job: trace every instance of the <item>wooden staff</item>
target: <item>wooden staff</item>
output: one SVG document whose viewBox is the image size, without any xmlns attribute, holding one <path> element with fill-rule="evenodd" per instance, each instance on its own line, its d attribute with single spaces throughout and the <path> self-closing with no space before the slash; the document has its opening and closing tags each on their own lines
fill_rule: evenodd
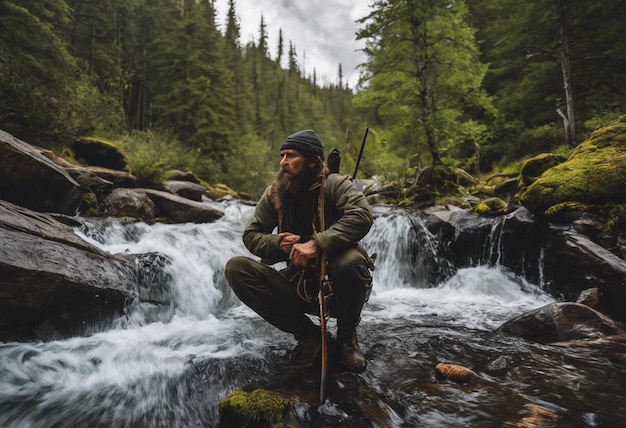
<svg viewBox="0 0 626 428">
<path fill-rule="evenodd" d="M 320 389 L 320 405 L 324 402 L 326 395 L 326 385 L 328 354 L 327 331 L 327 322 L 329 318 L 328 301 L 332 294 L 332 290 L 327 271 L 327 260 L 325 251 L 321 250 L 319 260 L 319 267 L 320 273 L 318 298 L 320 315 L 321 345 L 321 366 Z M 321 231 L 325 231 L 325 186 L 326 178 L 323 174 L 321 181 L 321 185 L 319 199 L 319 209 L 320 227 Z"/>
</svg>

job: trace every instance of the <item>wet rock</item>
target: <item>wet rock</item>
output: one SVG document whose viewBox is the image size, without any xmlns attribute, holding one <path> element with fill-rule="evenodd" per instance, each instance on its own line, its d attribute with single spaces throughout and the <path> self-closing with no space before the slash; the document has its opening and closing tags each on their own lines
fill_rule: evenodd
<svg viewBox="0 0 626 428">
<path fill-rule="evenodd" d="M 437 206 L 423 211 L 422 217 L 429 231 L 438 237 L 437 241 L 447 244 L 442 250 L 442 257 L 448 260 L 456 267 L 463 267 L 471 265 L 483 254 L 485 246 L 494 224 L 494 219 L 476 214 L 468 210 L 450 206 L 443 207 Z"/>
<path fill-rule="evenodd" d="M 535 428 L 559 426 L 558 422 L 560 418 L 558 414 L 541 406 L 530 403 L 525 405 L 524 406 L 524 417 L 517 421 L 512 421 L 505 424 L 506 427 L 531 428 Z"/>
<path fill-rule="evenodd" d="M 105 214 L 115 217 L 129 217 L 147 220 L 151 220 L 157 217 L 158 210 L 156 205 L 143 189 L 139 189 L 117 188 L 108 195 L 105 200 Z"/>
<path fill-rule="evenodd" d="M 596 287 L 600 289 L 602 296 L 601 302 L 608 315 L 620 321 L 626 321 L 626 262 L 603 247 L 597 244 L 585 236 L 569 230 L 560 230 L 553 228 L 546 235 L 544 273 L 551 291 L 556 295 L 561 295 L 567 300 L 574 301 L 583 290 Z"/>
<path fill-rule="evenodd" d="M 583 290 L 576 301 L 578 303 L 586 305 L 594 309 L 598 310 L 597 308 L 599 307 L 602 295 L 600 289 L 596 287 L 584 290 Z"/>
<path fill-rule="evenodd" d="M 94 166 L 87 166 L 80 169 L 86 173 L 93 174 L 105 180 L 113 183 L 117 187 L 135 187 L 137 184 L 137 178 L 133 174 L 126 171 L 109 169 L 104 167 Z M 71 170 L 67 171 L 72 174 Z"/>
<path fill-rule="evenodd" d="M 473 371 L 460 365 L 445 363 L 438 363 L 435 367 L 435 374 L 437 379 L 442 380 L 450 380 L 459 384 L 477 383 L 481 379 L 479 375 Z"/>
<path fill-rule="evenodd" d="M 507 373 L 513 365 L 513 360 L 510 356 L 506 355 L 501 355 L 486 366 L 484 371 L 489 374 L 498 376 Z"/>
<path fill-rule="evenodd" d="M 235 391 L 228 396 L 219 403 L 218 408 L 220 416 L 220 427 L 238 427 L 260 428 L 277 426 L 292 427 L 300 427 L 290 411 L 293 407 L 293 403 L 276 392 L 262 389 L 256 389 L 251 392 L 247 392 L 240 390 Z"/>
<path fill-rule="evenodd" d="M 175 223 L 193 222 L 194 223 L 203 223 L 215 221 L 223 216 L 223 212 L 212 206 L 207 204 L 194 201 L 175 195 L 165 192 L 149 189 L 143 189 L 143 191 L 155 204 L 159 210 L 160 214 Z"/>
<path fill-rule="evenodd" d="M 126 171 L 97 166 L 89 166 L 77 165 L 70 162 L 63 158 L 58 156 L 53 152 L 49 150 L 45 150 L 41 152 L 56 164 L 62 167 L 77 181 L 83 186 L 93 190 L 92 182 L 99 180 L 104 183 L 118 187 L 136 187 L 137 183 L 136 177 L 132 174 Z M 95 186 L 99 188 L 104 186 Z"/>
<path fill-rule="evenodd" d="M 188 181 L 171 180 L 167 180 L 162 184 L 165 190 L 178 195 L 185 198 L 195 201 L 200 202 L 202 201 L 202 197 L 205 192 L 207 188 L 200 184 L 195 183 Z"/>
<path fill-rule="evenodd" d="M 40 212 L 50 212 L 75 215 L 82 202 L 83 191 L 78 183 L 62 168 L 46 157 L 41 150 L 22 141 L 3 131 L 0 131 L 0 199 Z"/>
<path fill-rule="evenodd" d="M 126 274 L 134 267 L 126 260 L 115 257 L 98 249 L 77 236 L 69 226 L 57 221 L 50 215 L 38 213 L 0 200 L 0 302 L 0 340 L 18 340 L 34 338 L 46 339 L 84 333 L 86 327 L 120 315 L 126 301 L 133 297 L 133 285 Z M 45 337 L 38 336 L 38 332 L 47 332 Z"/>
<path fill-rule="evenodd" d="M 507 203 L 503 200 L 497 197 L 488 198 L 483 200 L 474 207 L 472 211 L 477 214 L 484 215 L 489 215 L 494 216 L 501 215 L 505 213 L 507 208 Z"/>
<path fill-rule="evenodd" d="M 538 342 L 547 343 L 562 341 L 577 340 L 622 334 L 625 330 L 622 326 L 606 316 L 583 304 L 566 302 L 562 303 L 553 303 L 534 310 L 508 321 L 496 330 Z"/>
</svg>

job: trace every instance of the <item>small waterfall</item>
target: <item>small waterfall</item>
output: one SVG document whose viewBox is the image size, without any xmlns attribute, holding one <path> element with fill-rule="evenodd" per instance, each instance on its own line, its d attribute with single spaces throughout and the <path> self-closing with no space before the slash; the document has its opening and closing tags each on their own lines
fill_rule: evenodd
<svg viewBox="0 0 626 428">
<path fill-rule="evenodd" d="M 400 212 L 385 215 L 377 218 L 368 234 L 362 242 L 370 254 L 377 254 L 376 267 L 373 274 L 374 290 L 384 290 L 409 287 L 427 288 L 433 286 L 432 278 L 437 277 L 441 271 L 450 271 L 451 267 L 448 261 L 440 257 L 436 237 L 429 232 L 421 219 Z"/>
<path fill-rule="evenodd" d="M 484 258 L 484 262 L 499 266 L 501 263 L 502 252 L 501 248 L 502 238 L 506 220 L 506 216 L 502 216 L 501 218 L 496 219 L 492 225 L 487 241 L 485 249 L 487 253 Z"/>
<path fill-rule="evenodd" d="M 209 224 L 158 224 L 150 225 L 140 222 L 130 224 L 112 221 L 85 221 L 86 227 L 76 232 L 104 250 L 114 254 L 142 254 L 157 253 L 165 257 L 165 261 L 153 264 L 154 271 L 144 265 L 138 265 L 136 273 L 137 281 L 152 289 L 152 293 L 160 293 L 166 296 L 164 304 L 155 306 L 152 302 L 138 303 L 130 312 L 129 319 L 130 325 L 156 321 L 166 322 L 174 316 L 190 317 L 203 320 L 208 314 L 216 314 L 235 305 L 237 300 L 224 279 L 223 270 L 228 259 L 236 255 L 250 254 L 244 246 L 241 237 L 244 228 L 252 213 L 252 207 L 239 204 L 226 205 L 224 218 Z M 158 275 L 162 270 L 165 275 Z"/>
</svg>

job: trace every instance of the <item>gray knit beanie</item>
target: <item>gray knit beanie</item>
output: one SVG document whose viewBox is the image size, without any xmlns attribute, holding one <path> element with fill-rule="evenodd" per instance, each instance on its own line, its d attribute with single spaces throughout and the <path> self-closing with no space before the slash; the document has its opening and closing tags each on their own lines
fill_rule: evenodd
<svg viewBox="0 0 626 428">
<path fill-rule="evenodd" d="M 280 148 L 281 151 L 285 149 L 293 149 L 306 154 L 323 157 L 323 146 L 320 137 L 312 130 L 309 129 L 300 131 L 289 136 L 285 139 Z"/>
</svg>

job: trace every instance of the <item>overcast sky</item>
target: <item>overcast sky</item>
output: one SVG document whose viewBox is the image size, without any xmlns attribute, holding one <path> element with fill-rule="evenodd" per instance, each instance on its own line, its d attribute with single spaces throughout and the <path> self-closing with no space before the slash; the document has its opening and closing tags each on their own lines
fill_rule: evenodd
<svg viewBox="0 0 626 428">
<path fill-rule="evenodd" d="M 362 41 L 355 41 L 358 24 L 354 21 L 367 15 L 369 0 L 326 0 L 308 1 L 286 0 L 234 0 L 241 29 L 241 41 L 244 45 L 251 40 L 257 41 L 261 15 L 265 20 L 271 57 L 275 59 L 278 42 L 278 31 L 282 29 L 284 45 L 283 60 L 287 56 L 290 40 L 295 46 L 300 68 L 305 70 L 307 76 L 311 75 L 315 67 L 318 82 L 323 83 L 328 82 L 337 83 L 339 63 L 341 63 L 344 77 L 353 89 L 358 81 L 358 72 L 357 65 L 365 61 L 365 56 L 360 50 L 363 46 Z M 218 22 L 223 29 L 225 28 L 228 0 L 217 0 Z"/>
</svg>

